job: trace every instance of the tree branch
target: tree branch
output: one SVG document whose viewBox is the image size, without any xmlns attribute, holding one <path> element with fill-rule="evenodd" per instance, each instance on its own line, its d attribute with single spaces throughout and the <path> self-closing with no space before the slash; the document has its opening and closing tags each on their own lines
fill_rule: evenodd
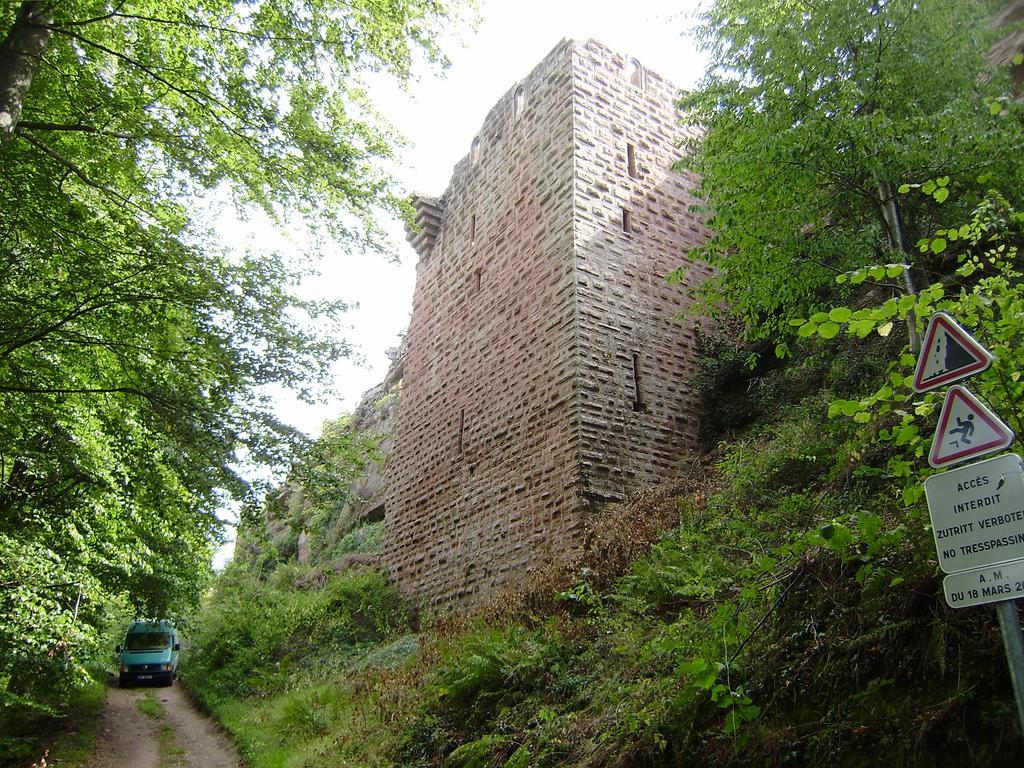
<svg viewBox="0 0 1024 768">
<path fill-rule="evenodd" d="M 141 140 L 153 137 L 152 135 L 142 134 L 130 134 L 107 130 L 87 125 L 77 124 L 73 125 L 23 120 L 18 123 L 18 129 L 27 130 L 65 132 L 81 132 L 128 140 Z"/>
<path fill-rule="evenodd" d="M 173 83 L 161 75 L 152 67 L 145 64 L 130 56 L 64 28 L 52 25 L 47 28 L 55 32 L 65 35 L 85 45 L 92 47 L 116 58 L 137 69 L 186 99 L 194 103 L 209 114 L 213 120 L 227 132 L 241 140 L 259 158 L 266 159 L 257 146 L 253 137 L 229 124 L 213 107 L 215 105 L 244 125 L 248 125 L 247 119 L 229 105 L 209 92 L 183 88 Z"/>
<path fill-rule="evenodd" d="M 112 10 L 106 14 L 77 21 L 64 22 L 69 26 L 82 26 L 107 20 L 120 15 L 119 11 L 126 4 L 127 0 L 120 0 Z"/>
<path fill-rule="evenodd" d="M 124 386 L 118 387 L 100 387 L 92 388 L 88 387 L 74 388 L 20 386 L 0 383 L 0 393 L 17 394 L 45 394 L 62 395 L 85 394 L 128 394 L 137 396 L 151 402 L 160 403 L 170 403 L 170 400 L 154 393 L 137 388 Z"/>
<path fill-rule="evenodd" d="M 128 198 L 122 195 L 113 189 L 92 179 L 76 164 L 56 150 L 32 135 L 18 128 L 15 132 L 22 138 L 61 164 L 82 181 L 89 186 L 113 197 L 128 206 L 148 216 L 148 212 Z"/>
<path fill-rule="evenodd" d="M 327 38 L 283 36 L 256 33 L 238 29 L 203 23 L 191 18 L 179 20 L 135 14 L 115 13 L 111 15 L 117 18 L 142 21 L 158 24 L 174 26 L 183 26 L 215 32 L 219 32 L 264 42 L 292 42 L 313 43 L 330 47 L 354 43 L 357 35 L 351 34 L 348 40 L 331 40 Z"/>
</svg>

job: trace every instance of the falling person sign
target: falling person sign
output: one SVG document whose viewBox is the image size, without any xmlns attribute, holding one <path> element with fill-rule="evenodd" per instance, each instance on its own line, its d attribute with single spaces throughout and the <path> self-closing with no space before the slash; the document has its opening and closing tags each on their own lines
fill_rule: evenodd
<svg viewBox="0 0 1024 768">
<path fill-rule="evenodd" d="M 1013 442 L 1014 432 L 966 389 L 960 386 L 952 386 L 946 395 L 935 432 L 929 457 L 930 466 L 941 468 L 1005 449 Z"/>
</svg>

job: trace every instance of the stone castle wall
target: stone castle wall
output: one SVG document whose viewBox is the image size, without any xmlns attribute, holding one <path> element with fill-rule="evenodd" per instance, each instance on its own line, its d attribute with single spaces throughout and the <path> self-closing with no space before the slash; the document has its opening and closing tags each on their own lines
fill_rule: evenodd
<svg viewBox="0 0 1024 768">
<path fill-rule="evenodd" d="M 671 319 L 683 305 L 684 289 L 665 286 L 663 278 L 706 233 L 688 209 L 690 183 L 670 169 L 679 137 L 670 85 L 651 73 L 632 74 L 627 63 L 597 43 L 563 42 L 491 109 L 468 156 L 457 165 L 446 193 L 420 211 L 431 224 L 414 239 L 420 256 L 394 451 L 388 465 L 387 531 L 382 559 L 400 586 L 426 604 L 471 603 L 556 552 L 578 545 L 585 518 L 595 501 L 624 498 L 640 486 L 668 477 L 696 444 L 696 405 L 686 382 L 697 368 L 691 332 Z M 705 271 L 696 265 L 689 280 L 698 281 Z"/>
<path fill-rule="evenodd" d="M 674 475 L 698 444 L 698 404 L 688 382 L 698 369 L 692 323 L 673 320 L 690 303 L 686 293 L 709 273 L 705 265 L 689 260 L 687 254 L 708 237 L 706 226 L 688 209 L 699 202 L 691 193 L 695 182 L 672 170 L 683 134 L 674 105 L 677 89 L 661 77 L 591 41 L 574 49 L 574 105 L 576 173 L 574 217 L 577 274 L 581 457 L 584 489 L 590 501 L 625 500 L 636 490 Z M 668 286 L 663 277 L 684 262 L 689 264 L 683 285 Z"/>
<path fill-rule="evenodd" d="M 427 601 L 467 600 L 528 566 L 544 548 L 568 544 L 576 519 L 576 449 L 570 423 L 574 391 L 572 227 L 573 164 L 571 46 L 558 46 L 521 85 L 521 112 L 516 114 L 516 87 L 508 92 L 487 116 L 470 156 L 458 163 L 445 196 L 437 241 L 418 267 L 395 451 L 389 463 L 392 495 L 388 505 L 384 559 L 400 586 Z"/>
</svg>

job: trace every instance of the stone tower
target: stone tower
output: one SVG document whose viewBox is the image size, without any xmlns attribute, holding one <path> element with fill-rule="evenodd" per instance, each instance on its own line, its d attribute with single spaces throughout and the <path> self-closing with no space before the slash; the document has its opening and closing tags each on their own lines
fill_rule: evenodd
<svg viewBox="0 0 1024 768">
<path fill-rule="evenodd" d="M 671 476 L 697 445 L 697 403 L 687 382 L 698 366 L 691 324 L 672 320 L 687 305 L 686 290 L 708 274 L 704 265 L 687 260 L 689 251 L 706 237 L 705 225 L 692 212 L 692 180 L 671 170 L 682 134 L 674 107 L 675 89 L 658 75 L 594 42 L 563 41 L 492 109 L 441 198 L 416 197 L 420 230 L 411 238 L 419 259 L 402 398 L 388 475 L 387 531 L 382 558 L 401 588 L 426 604 L 469 604 L 553 554 L 578 544 L 584 521 L 600 502 L 627 499 L 633 491 Z M 684 262 L 689 268 L 685 286 L 667 286 L 663 276 Z"/>
</svg>

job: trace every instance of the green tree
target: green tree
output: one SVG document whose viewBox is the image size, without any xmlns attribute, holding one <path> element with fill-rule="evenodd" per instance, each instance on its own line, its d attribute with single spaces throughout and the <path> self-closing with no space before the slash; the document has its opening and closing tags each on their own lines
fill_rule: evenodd
<svg viewBox="0 0 1024 768">
<path fill-rule="evenodd" d="M 880 296 L 910 292 L 946 266 L 940 253 L 918 254 L 913 245 L 920 237 L 969 212 L 996 178 L 1015 190 L 1020 179 L 1021 123 L 999 115 L 1009 100 L 1006 73 L 989 72 L 983 55 L 998 32 L 987 22 L 1001 3 L 925 0 L 716 0 L 703 16 L 699 34 L 710 56 L 710 69 L 698 89 L 682 98 L 681 107 L 699 127 L 681 164 L 699 174 L 714 236 L 696 255 L 712 264 L 717 273 L 702 289 L 706 307 L 727 307 L 746 321 L 748 337 L 779 340 L 778 353 L 785 354 L 786 325 L 837 298 L 835 276 L 870 264 L 907 265 L 872 287 Z M 899 196 L 901 185 L 930 182 L 928 195 Z"/>
<path fill-rule="evenodd" d="M 324 423 L 320 437 L 314 441 L 292 466 L 287 481 L 300 495 L 304 510 L 303 515 L 316 530 L 339 517 L 345 504 L 353 500 L 352 484 L 372 461 L 381 461 L 384 457 L 377 448 L 383 436 L 362 431 L 355 427 L 349 415 Z"/>
<path fill-rule="evenodd" d="M 381 210 L 399 212 L 400 196 L 383 166 L 397 140 L 375 115 L 362 76 L 382 72 L 405 82 L 416 60 L 442 61 L 435 39 L 451 8 L 442 0 L 160 0 L 25 0 L 0 7 L 0 703 L 43 704 L 95 648 L 105 614 L 126 595 L 141 615 L 167 614 L 194 600 L 205 581 L 224 497 L 245 498 L 252 490 L 236 470 L 241 448 L 249 461 L 285 463 L 303 439 L 272 418 L 265 384 L 285 385 L 306 398 L 327 379 L 331 362 L 348 351 L 333 325 L 341 304 L 298 301 L 293 294 L 301 273 L 294 260 L 227 252 L 193 224 L 195 208 L 229 192 L 240 206 L 257 206 L 282 226 L 300 222 L 326 235 L 317 244 L 347 250 L 385 250 L 374 219 Z"/>
</svg>

